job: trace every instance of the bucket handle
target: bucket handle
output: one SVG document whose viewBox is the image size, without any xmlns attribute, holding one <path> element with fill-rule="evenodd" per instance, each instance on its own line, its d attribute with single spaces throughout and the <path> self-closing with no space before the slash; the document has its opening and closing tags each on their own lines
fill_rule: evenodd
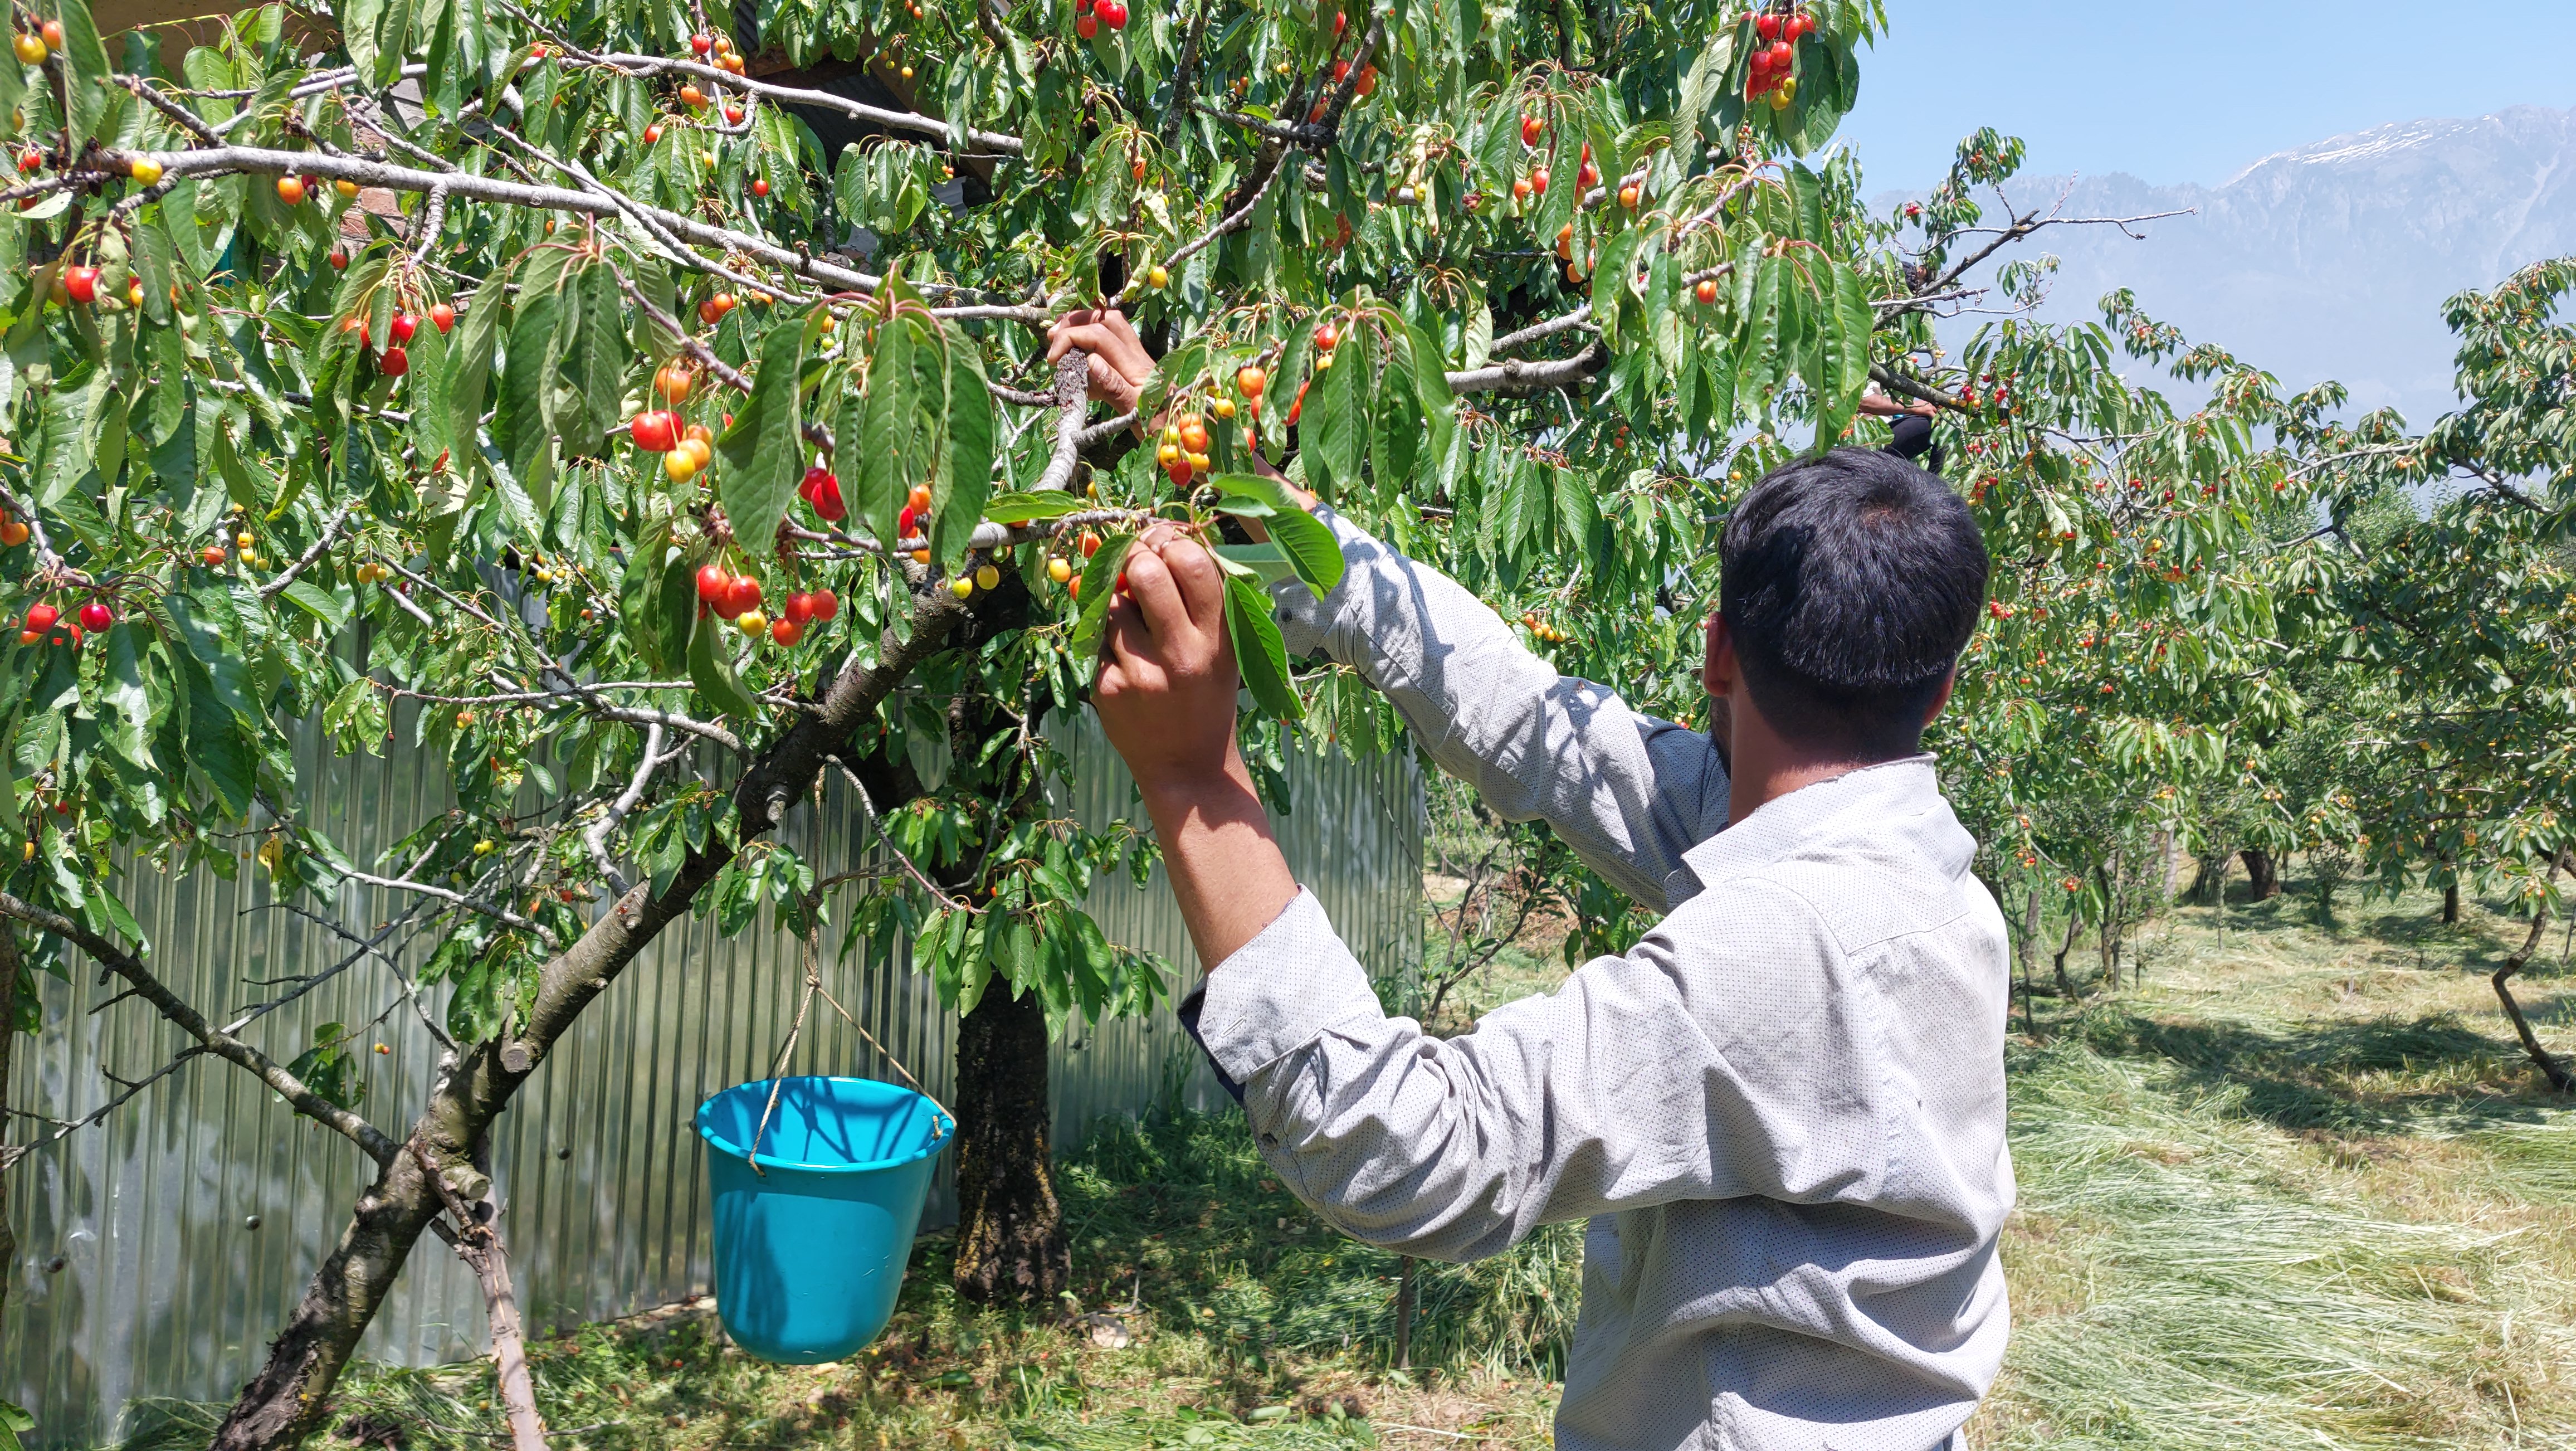
<svg viewBox="0 0 2576 1451">
<path fill-rule="evenodd" d="M 938 1117 L 932 1122 L 932 1144 L 942 1143 L 954 1126 L 955 1118 L 910 1071 L 823 987 L 819 973 L 819 946 L 815 927 L 809 926 L 803 941 L 804 984 L 799 1006 L 770 1072 L 771 1088 L 747 1158 L 755 1175 L 766 1178 L 757 1156 L 767 1127 L 772 1120 L 784 1082 L 783 1073 L 804 1025 L 813 999 L 819 994 L 848 1025 L 886 1060 L 911 1088 L 938 1109 Z"/>
</svg>

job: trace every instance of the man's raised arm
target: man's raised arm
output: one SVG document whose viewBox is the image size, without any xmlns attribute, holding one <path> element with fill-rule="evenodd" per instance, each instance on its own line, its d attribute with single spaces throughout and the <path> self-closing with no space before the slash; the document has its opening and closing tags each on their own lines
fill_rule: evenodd
<svg viewBox="0 0 2576 1451">
<path fill-rule="evenodd" d="M 1609 688 L 1563 675 L 1526 648 L 1495 612 L 1442 573 L 1401 556 L 1323 504 L 1311 506 L 1340 539 L 1349 570 L 1329 598 L 1320 600 L 1292 581 L 1273 590 L 1283 635 L 1292 654 L 1322 653 L 1353 668 L 1384 694 L 1441 767 L 1477 788 L 1487 805 L 1509 820 L 1545 819 L 1603 877 L 1651 909 L 1662 910 L 1697 887 L 1673 884 L 1682 853 L 1725 825 L 1729 786 L 1725 765 L 1707 736 L 1633 711 Z M 1131 327 L 1114 312 L 1071 314 L 1050 332 L 1050 359 L 1078 346 L 1092 358 L 1092 395 L 1117 407 L 1132 407 L 1155 366 Z"/>
</svg>

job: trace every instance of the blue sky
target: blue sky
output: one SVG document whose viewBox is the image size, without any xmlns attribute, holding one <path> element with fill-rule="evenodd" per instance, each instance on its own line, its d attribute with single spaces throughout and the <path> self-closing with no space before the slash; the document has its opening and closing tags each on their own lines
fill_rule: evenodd
<svg viewBox="0 0 2576 1451">
<path fill-rule="evenodd" d="M 2471 6 L 2318 0 L 1886 0 L 1892 31 L 1863 56 L 1861 102 L 1840 133 L 1857 148 L 1873 190 L 1926 188 L 1943 173 L 1959 138 L 1985 124 L 2029 142 L 2029 174 L 2128 172 L 2148 181 L 2218 183 L 2264 155 L 2340 133 L 2421 117 L 2477 116 L 2517 103 L 2576 106 L 2576 0 L 2492 0 Z"/>
</svg>

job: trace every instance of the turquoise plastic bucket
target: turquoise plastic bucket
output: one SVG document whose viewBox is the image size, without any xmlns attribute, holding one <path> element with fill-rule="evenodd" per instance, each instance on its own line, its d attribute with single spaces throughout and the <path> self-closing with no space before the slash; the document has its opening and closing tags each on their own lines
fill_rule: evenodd
<svg viewBox="0 0 2576 1451">
<path fill-rule="evenodd" d="M 745 1083 L 703 1102 L 694 1123 L 710 1150 L 716 1292 L 720 1317 L 730 1337 L 751 1355 L 776 1363 L 813 1364 L 838 1360 L 869 1344 L 892 1314 L 939 1152 L 953 1136 L 954 1121 L 928 1097 L 904 1088 L 866 1079 L 809 1076 L 780 1079 L 777 1104 L 760 1142 L 756 1174 L 750 1154 L 774 1080 Z"/>
</svg>

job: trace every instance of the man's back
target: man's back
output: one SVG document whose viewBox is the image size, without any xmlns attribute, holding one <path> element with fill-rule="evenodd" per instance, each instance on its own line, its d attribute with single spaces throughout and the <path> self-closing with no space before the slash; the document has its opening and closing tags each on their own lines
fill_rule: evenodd
<svg viewBox="0 0 2576 1451">
<path fill-rule="evenodd" d="M 1651 934 L 1675 1005 L 1704 1045 L 1646 1046 L 1733 1081 L 1694 1100 L 1670 1074 L 1660 1102 L 1617 1101 L 1641 1138 L 1672 1145 L 1704 1133 L 1714 1162 L 1760 1144 L 1765 1154 L 1693 1195 L 1598 1216 L 1589 1227 L 1584 1299 L 1557 1438 L 1565 1448 L 1697 1445 L 1927 1449 L 1958 1424 L 1996 1374 L 2008 1324 L 1995 1242 L 2013 1192 L 2002 1132 L 2001 1044 L 2007 991 L 2006 928 L 1991 898 L 1966 869 L 1974 849 L 1918 760 L 1872 768 L 1783 797 L 1685 857 L 1706 885 Z M 1735 1105 L 1734 1116 L 1691 1122 L 1704 1105 Z"/>
<path fill-rule="evenodd" d="M 1670 916 L 1626 955 L 1586 963 L 1558 992 L 1498 1009 L 1462 1038 L 1430 1040 L 1410 1020 L 1390 1019 L 1308 895 L 1211 975 L 1185 1014 L 1242 1097 L 1265 1156 L 1317 1211 L 1361 1239 L 1437 1258 L 1496 1254 L 1544 1222 L 1589 1217 L 1585 1295 L 1557 1431 L 1568 1451 L 1715 1446 L 1929 1450 L 1964 1420 L 1995 1375 L 2009 1323 L 1994 1248 L 2012 1188 L 2001 1132 L 2008 949 L 1999 910 L 1967 869 L 1974 845 L 1940 796 L 1928 757 L 1892 762 L 1798 790 L 1728 827 L 1726 769 L 1706 738 L 1636 714 L 1603 688 L 1555 676 L 1472 596 L 1326 512 L 1351 568 L 1328 601 L 1283 588 L 1281 620 L 1293 648 L 1324 648 L 1382 688 L 1434 756 L 1509 817 L 1544 817 L 1604 875 Z"/>
</svg>

